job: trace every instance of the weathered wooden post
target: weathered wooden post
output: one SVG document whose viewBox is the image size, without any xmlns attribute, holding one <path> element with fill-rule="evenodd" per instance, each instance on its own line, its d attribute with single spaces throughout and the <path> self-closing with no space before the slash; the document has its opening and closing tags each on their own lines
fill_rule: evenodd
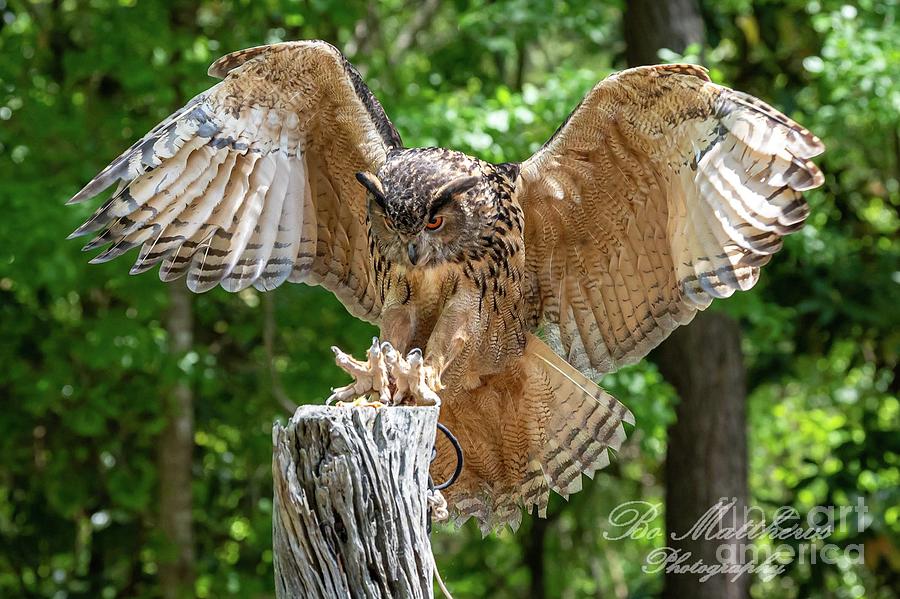
<svg viewBox="0 0 900 599">
<path fill-rule="evenodd" d="M 274 520 L 273 524 L 276 595 L 279 599 L 364 597 L 369 598 L 432 598 L 433 560 L 427 528 L 427 482 L 438 415 L 437 407 L 392 407 L 384 409 L 317 406 L 300 406 L 285 428 L 276 424 L 273 431 Z"/>
</svg>

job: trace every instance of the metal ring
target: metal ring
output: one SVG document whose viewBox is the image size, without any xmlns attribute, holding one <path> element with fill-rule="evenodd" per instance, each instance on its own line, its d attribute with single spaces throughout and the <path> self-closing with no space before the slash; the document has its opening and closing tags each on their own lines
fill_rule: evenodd
<svg viewBox="0 0 900 599">
<path fill-rule="evenodd" d="M 438 422 L 437 427 L 447 438 L 453 446 L 457 455 L 457 464 L 455 469 L 449 480 L 441 484 L 433 486 L 435 490 L 443 490 L 447 488 L 455 482 L 461 474 L 463 466 L 463 454 L 462 449 L 458 441 L 452 433 L 442 424 Z"/>
</svg>

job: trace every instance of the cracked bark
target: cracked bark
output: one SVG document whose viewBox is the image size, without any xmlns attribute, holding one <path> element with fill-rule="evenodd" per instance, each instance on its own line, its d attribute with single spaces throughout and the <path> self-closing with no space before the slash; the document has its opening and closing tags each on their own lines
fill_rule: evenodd
<svg viewBox="0 0 900 599">
<path fill-rule="evenodd" d="M 349 597 L 431 599 L 434 564 L 427 530 L 426 495 L 429 467 L 439 409 L 432 407 L 393 407 L 384 409 L 301 406 L 285 427 L 275 424 L 273 431 L 274 514 L 273 533 L 276 595 L 279 599 Z"/>
</svg>

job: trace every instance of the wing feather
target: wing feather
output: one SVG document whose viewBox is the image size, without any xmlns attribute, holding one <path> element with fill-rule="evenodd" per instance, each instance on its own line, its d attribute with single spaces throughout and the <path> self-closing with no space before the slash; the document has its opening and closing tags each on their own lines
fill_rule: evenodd
<svg viewBox="0 0 900 599">
<path fill-rule="evenodd" d="M 172 281 L 184 276 L 191 262 L 191 257 L 199 242 L 212 226 L 209 222 L 214 214 L 220 207 L 225 197 L 225 190 L 234 173 L 234 169 L 240 155 L 235 153 L 228 153 L 226 160 L 219 167 L 215 177 L 206 191 L 181 217 L 183 224 L 167 233 L 168 236 L 180 238 L 181 242 L 164 259 L 160 272 L 160 278 L 164 281 Z"/>
<path fill-rule="evenodd" d="M 219 285 L 232 292 L 252 285 L 268 291 L 287 281 L 321 284 L 336 294 L 352 314 L 376 322 L 382 309 L 372 281 L 372 261 L 368 253 L 365 193 L 353 177 L 358 170 L 377 171 L 391 149 L 402 145 L 395 129 L 356 71 L 333 46 L 316 40 L 263 46 L 230 54 L 210 66 L 210 73 L 224 79 L 167 118 L 113 161 L 69 201 L 84 202 L 117 183 L 115 193 L 73 235 L 97 234 L 84 249 L 108 247 L 91 262 L 105 262 L 135 247 L 142 247 L 132 272 L 142 272 L 161 262 L 160 278 L 167 281 L 186 276 L 189 288 L 198 293 Z"/>
<path fill-rule="evenodd" d="M 226 153 L 209 152 L 211 160 L 203 165 L 200 175 L 176 198 L 168 205 L 165 217 L 157 217 L 153 228 L 158 228 L 158 233 L 143 244 L 130 274 L 136 274 L 147 270 L 161 261 L 182 244 L 186 238 L 178 232 L 185 226 L 190 226 L 190 221 L 182 220 L 189 218 L 186 214 L 194 203 L 202 203 L 211 183 L 215 178 L 221 165 L 228 157 Z M 132 235 L 137 235 L 139 231 L 135 231 Z"/>
<path fill-rule="evenodd" d="M 242 290 L 251 284 L 249 272 L 253 266 L 253 258 L 255 251 L 254 247 L 247 248 L 260 225 L 260 217 L 264 211 L 266 197 L 274 178 L 277 160 L 274 154 L 264 154 L 255 165 L 249 180 L 249 189 L 233 222 L 233 228 L 221 284 L 224 289 L 233 292 Z"/>
<path fill-rule="evenodd" d="M 286 189 L 280 217 L 276 228 L 277 232 L 273 241 L 271 250 L 266 260 L 260 277 L 255 280 L 254 286 L 261 291 L 273 289 L 289 278 L 296 257 L 297 249 L 300 244 L 301 218 L 302 212 L 301 204 L 304 200 L 302 184 L 296 176 L 299 169 L 291 169 L 286 172 Z"/>
<path fill-rule="evenodd" d="M 759 99 L 711 83 L 704 69 L 691 65 L 662 65 L 628 70 L 598 83 L 544 147 L 522 165 L 516 194 L 525 212 L 526 288 L 530 290 L 530 321 L 558 337 L 560 353 L 572 364 L 595 373 L 608 372 L 642 358 L 678 325 L 689 322 L 697 310 L 705 309 L 711 301 L 754 286 L 761 268 L 782 245 L 782 237 L 800 228 L 809 212 L 801 192 L 822 185 L 823 175 L 809 159 L 824 151 L 821 142 L 811 133 Z"/>
</svg>

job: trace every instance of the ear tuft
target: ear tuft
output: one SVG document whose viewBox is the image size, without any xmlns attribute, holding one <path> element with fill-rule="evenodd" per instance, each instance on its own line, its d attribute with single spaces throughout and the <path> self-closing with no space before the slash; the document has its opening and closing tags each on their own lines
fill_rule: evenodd
<svg viewBox="0 0 900 599">
<path fill-rule="evenodd" d="M 378 204 L 383 206 L 385 199 L 384 189 L 379 179 L 374 174 L 364 171 L 360 171 L 355 174 L 357 181 L 372 194 Z"/>
<path fill-rule="evenodd" d="M 495 165 L 497 172 L 506 177 L 512 182 L 515 182 L 519 174 L 521 163 L 508 162 Z"/>
<path fill-rule="evenodd" d="M 449 198 L 467 191 L 478 183 L 482 178 L 478 176 L 466 176 L 451 180 L 442 186 L 435 192 L 435 196 L 439 197 L 445 197 Z"/>
</svg>

